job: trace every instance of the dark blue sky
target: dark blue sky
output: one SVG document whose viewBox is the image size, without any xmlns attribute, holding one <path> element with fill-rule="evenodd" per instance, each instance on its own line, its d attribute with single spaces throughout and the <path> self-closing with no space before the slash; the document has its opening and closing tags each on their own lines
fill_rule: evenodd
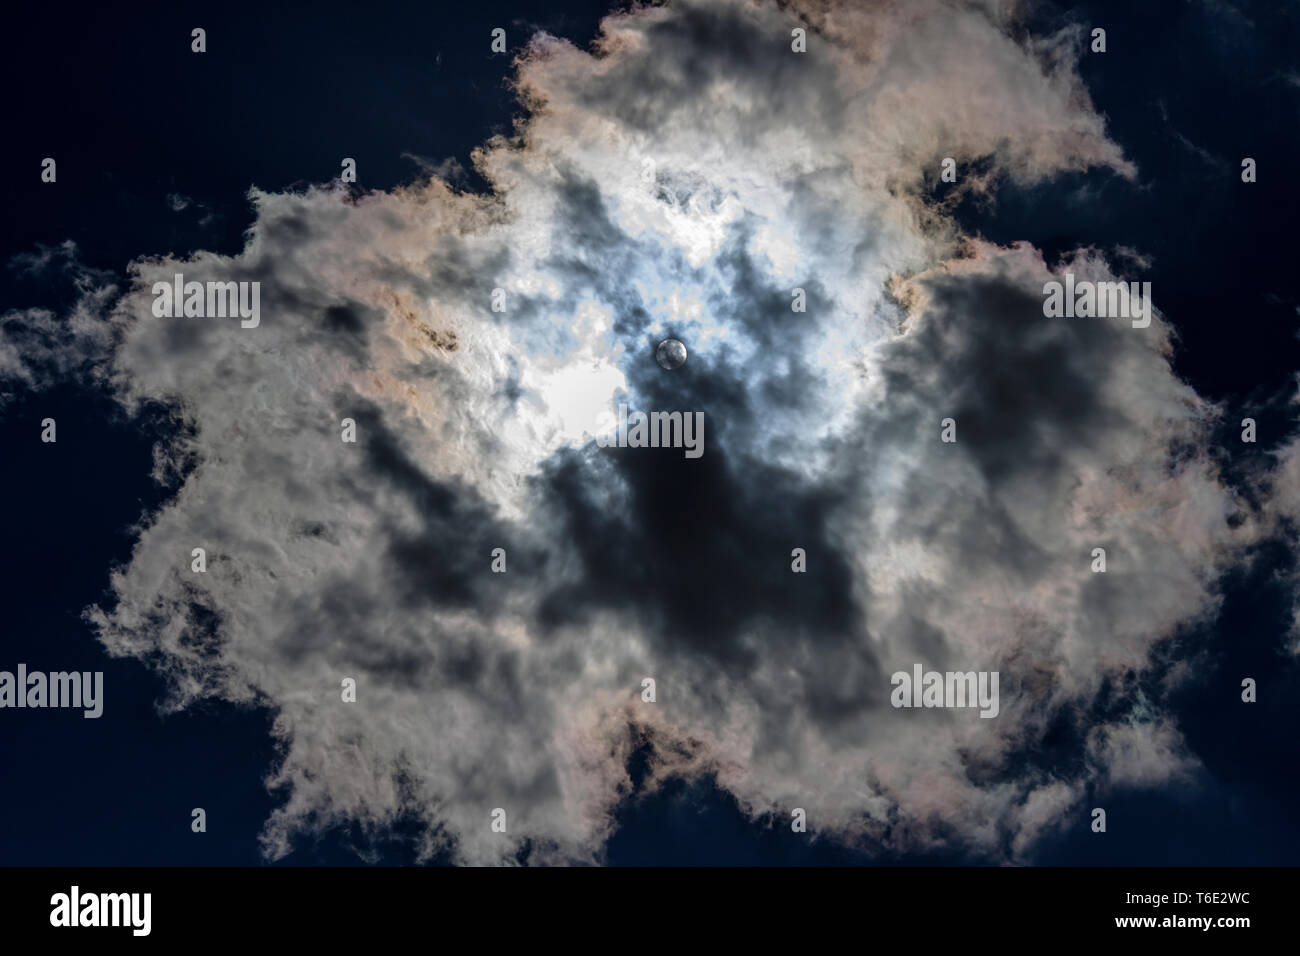
<svg viewBox="0 0 1300 956">
<path fill-rule="evenodd" d="M 420 167 L 403 154 L 468 164 L 469 149 L 510 124 L 509 57 L 487 53 L 491 28 L 505 26 L 513 50 L 539 27 L 586 45 L 607 4 L 484 1 L 469 5 L 316 4 L 286 13 L 264 4 L 137 4 L 133 11 L 24 5 L 10 12 L 0 63 L 8 93 L 1 187 L 6 211 L 0 258 L 72 239 L 86 266 L 117 272 L 139 255 L 239 249 L 252 212 L 243 194 L 254 184 L 269 191 L 334 177 L 342 156 L 356 157 L 363 187 L 384 188 L 415 178 Z M 1288 5 L 1179 2 L 1080 7 L 1065 17 L 1108 28 L 1108 53 L 1085 58 L 1081 71 L 1113 137 L 1141 170 L 1137 184 L 1100 174 L 1075 176 L 1029 192 L 1004 188 L 992 209 L 963 208 L 963 225 L 1001 243 L 1024 238 L 1053 256 L 1078 245 L 1129 246 L 1155 259 L 1149 277 L 1180 336 L 1175 368 L 1198 392 L 1260 421 L 1259 446 L 1224 441 L 1224 466 L 1234 470 L 1276 445 L 1295 427 L 1284 404 L 1300 364 L 1300 279 L 1294 265 L 1300 106 L 1300 15 Z M 153 708 L 165 687 L 141 662 L 107 659 L 79 616 L 104 597 L 110 568 L 130 556 L 132 523 L 158 504 L 160 492 L 149 479 L 154 434 L 98 395 L 68 388 L 19 398 L 0 412 L 0 499 L 6 502 L 0 581 L 5 616 L 0 667 L 102 670 L 110 691 L 103 719 L 84 721 L 78 711 L 5 711 L 1 717 L 0 864 L 246 864 L 259 862 L 257 833 L 280 799 L 261 784 L 274 759 L 268 713 L 219 705 L 161 719 Z M 1214 625 L 1180 635 L 1163 651 L 1169 663 L 1207 648 L 1207 670 L 1177 700 L 1177 724 L 1206 769 L 1197 786 L 1108 797 L 1111 840 L 1097 841 L 1084 825 L 1043 844 L 1035 861 L 1056 864 L 1282 864 L 1300 861 L 1298 671 L 1280 651 L 1290 601 L 1276 574 L 1296 557 L 1278 545 L 1230 582 L 1222 614 Z M 871 858 L 748 823 L 725 793 L 699 786 L 673 789 L 625 807 L 607 856 L 613 864 L 787 864 L 871 862 Z M 284 864 L 359 863 L 354 846 L 376 850 L 384 863 L 412 859 L 408 832 L 376 845 L 357 833 L 334 832 L 299 844 Z M 66 305 L 72 290 L 61 277 L 24 278 L 9 268 L 0 275 L 3 308 Z M 1236 697 L 1240 674 L 1260 681 L 1260 704 L 1244 708 Z M 40 445 L 35 423 L 48 415 L 59 422 L 58 445 Z M 37 173 L 45 155 L 58 159 L 58 188 L 43 187 Z M 1036 31 L 1061 25 L 1061 10 L 1044 7 L 1029 24 Z M 1243 155 L 1259 161 L 1259 183 L 1242 185 L 1238 168 Z M 208 53 L 191 55 L 189 33 L 195 25 L 207 29 Z M 208 813 L 208 833 L 190 833 L 190 807 Z M 959 855 L 887 862 L 961 863 Z M 189 196 L 189 207 L 173 212 L 168 194 Z"/>
</svg>

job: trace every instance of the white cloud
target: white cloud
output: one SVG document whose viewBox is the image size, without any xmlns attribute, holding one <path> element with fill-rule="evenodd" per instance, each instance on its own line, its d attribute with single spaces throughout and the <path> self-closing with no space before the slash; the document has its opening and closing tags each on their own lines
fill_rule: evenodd
<svg viewBox="0 0 1300 956">
<path fill-rule="evenodd" d="M 1026 852 L 1097 777 L 1152 784 L 1184 769 L 1171 732 L 1094 737 L 1087 769 L 1056 779 L 1034 757 L 1054 719 L 1078 720 L 1103 683 L 1142 668 L 1157 640 L 1213 608 L 1215 570 L 1246 532 L 1228 528 L 1234 500 L 1198 447 L 1216 413 L 1169 371 L 1168 329 L 1035 315 L 1048 268 L 1033 248 L 968 244 L 924 191 L 941 158 L 986 159 L 1021 183 L 1095 166 L 1134 175 L 1089 103 L 1073 66 L 1071 33 L 1020 46 L 987 9 L 935 3 L 817 8 L 807 55 L 789 52 L 790 15 L 767 5 L 726 2 L 643 9 L 609 18 L 596 54 L 539 36 L 517 67 L 528 119 L 475 156 L 493 196 L 458 193 L 440 181 L 351 200 L 340 190 L 252 194 L 258 217 L 242 255 L 137 261 L 134 286 L 96 337 L 123 402 L 167 401 L 190 429 L 159 457 L 194 465 L 112 580 L 118 605 L 91 614 L 109 651 L 157 661 L 174 681 L 173 707 L 207 695 L 274 706 L 285 757 L 271 779 L 288 794 L 264 833 L 269 854 L 287 853 L 294 833 L 348 820 L 381 828 L 405 810 L 430 822 L 429 851 L 449 845 L 464 862 L 507 862 L 530 840 L 533 862 L 597 859 L 630 783 L 625 768 L 637 732 L 654 741 L 651 785 L 673 774 L 712 774 L 755 816 L 806 807 L 812 831 L 868 846 L 927 847 L 954 842 L 991 855 Z M 708 540 L 675 552 L 645 519 L 645 476 L 585 441 L 622 396 L 643 409 L 664 394 L 649 348 L 670 331 L 691 345 L 690 374 L 672 380 L 714 409 L 706 462 L 727 483 Z M 888 674 L 912 665 L 1002 672 L 1001 715 L 890 709 Z M 198 279 L 262 281 L 262 321 L 154 319 L 149 287 L 178 273 Z M 655 587 L 665 561 L 688 561 L 693 548 L 731 560 L 696 611 L 710 641 L 682 633 L 681 596 Z M 742 587 L 774 566 L 787 583 L 790 547 L 811 544 L 809 584 Z M 1072 267 L 1106 279 L 1106 265 L 1082 252 Z M 1111 553 L 1107 576 L 1088 571 L 1098 542 Z M 939 420 L 958 418 L 958 444 L 939 443 Z M 508 548 L 509 572 L 489 573 L 491 548 Z M 641 677 L 657 678 L 659 703 L 639 702 Z M 359 444 L 340 442 L 341 418 L 357 419 Z M 508 835 L 488 831 L 494 807 L 508 810 Z M 790 312 L 792 286 L 808 290 L 808 313 Z M 208 573 L 191 574 L 188 555 L 207 547 Z M 6 345 L 0 368 L 23 368 L 19 346 Z M 357 679 L 357 703 L 340 701 L 341 678 Z M 492 289 L 506 290 L 507 312 L 491 312 Z"/>
</svg>

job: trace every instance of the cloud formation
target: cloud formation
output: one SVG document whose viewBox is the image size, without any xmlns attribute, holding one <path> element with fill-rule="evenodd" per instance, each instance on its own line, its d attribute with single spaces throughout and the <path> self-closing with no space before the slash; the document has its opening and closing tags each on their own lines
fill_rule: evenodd
<svg viewBox="0 0 1300 956">
<path fill-rule="evenodd" d="M 1043 317 L 1042 286 L 1057 272 L 1108 281 L 1108 263 L 1087 249 L 1052 268 L 1027 244 L 1003 248 L 961 235 L 934 187 L 945 156 L 970 171 L 955 191 L 984 191 L 1000 175 L 1022 185 L 1090 167 L 1136 175 L 1094 111 L 1074 67 L 1080 34 L 1024 38 L 1002 4 L 806 4 L 791 10 L 732 0 L 633 10 L 608 17 L 593 51 L 541 34 L 517 62 L 518 128 L 474 153 L 490 194 L 462 193 L 437 176 L 391 192 L 252 193 L 257 215 L 241 255 L 138 260 L 107 318 L 84 321 L 61 349 L 0 338 L 0 371 L 29 385 L 86 366 L 133 411 L 155 401 L 173 409 L 179 428 L 157 451 L 157 477 L 176 486 L 112 581 L 116 601 L 88 613 L 109 652 L 143 658 L 167 674 L 175 709 L 205 697 L 273 706 L 284 758 L 269 780 L 287 799 L 264 829 L 267 855 L 284 856 L 295 834 L 349 821 L 377 832 L 407 813 L 428 822 L 425 850 L 472 863 L 597 861 L 631 786 L 628 758 L 648 745 L 651 788 L 674 775 L 712 775 L 750 814 L 783 823 L 801 806 L 813 833 L 869 848 L 957 847 L 995 859 L 1018 858 L 1100 786 L 1152 785 L 1192 771 L 1176 727 L 1146 702 L 1130 704 L 1135 676 L 1174 629 L 1214 614 L 1218 571 L 1255 533 L 1204 450 L 1219 413 L 1171 373 L 1169 324 Z M 1001 672 L 1001 714 L 890 708 L 890 673 L 913 667 Z M 179 273 L 201 281 L 260 281 L 262 320 L 154 318 L 150 287 Z M 707 453 L 596 447 L 622 401 L 634 409 L 703 411 Z M 689 345 L 687 366 L 668 374 L 653 361 L 654 343 L 671 334 Z M 807 54 L 791 52 L 791 28 L 809 29 Z M 791 549 L 807 550 L 808 573 L 791 573 Z M 207 549 L 207 573 L 190 572 L 192 548 Z M 507 549 L 507 573 L 490 572 L 492 549 Z M 357 703 L 341 702 L 343 677 L 357 680 Z M 508 833 L 488 828 L 496 807 L 507 810 Z M 957 442 L 939 441 L 942 419 L 956 420 Z M 357 444 L 340 441 L 342 419 L 356 421 Z M 640 700 L 642 678 L 656 679 L 657 702 Z M 1107 549 L 1107 574 L 1091 572 L 1096 547 Z"/>
</svg>

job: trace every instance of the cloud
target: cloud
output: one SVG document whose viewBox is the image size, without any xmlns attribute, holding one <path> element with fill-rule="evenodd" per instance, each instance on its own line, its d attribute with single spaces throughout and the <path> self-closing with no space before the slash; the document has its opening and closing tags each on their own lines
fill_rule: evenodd
<svg viewBox="0 0 1300 956">
<path fill-rule="evenodd" d="M 69 239 L 55 246 L 38 245 L 35 252 L 16 255 L 7 263 L 10 273 L 24 280 L 57 284 L 63 294 L 70 287 L 74 302 L 61 319 L 51 307 L 11 308 L 0 315 L 0 409 L 14 397 L 15 389 L 43 389 L 74 377 L 96 377 L 110 352 L 116 328 L 104 320 L 104 315 L 120 294 L 108 273 L 82 264 L 77 244 Z"/>
<path fill-rule="evenodd" d="M 1020 40 L 995 6 L 928 3 L 800 6 L 802 21 L 773 6 L 728 1 L 638 9 L 609 17 L 592 52 L 540 34 L 517 62 L 517 88 L 527 114 L 473 157 L 492 193 L 463 193 L 439 178 L 354 198 L 341 188 L 251 194 L 257 217 L 241 255 L 138 260 L 111 314 L 67 341 L 130 410 L 164 402 L 181 426 L 158 450 L 158 474 L 178 485 L 111 580 L 116 600 L 87 614 L 110 653 L 144 658 L 167 675 L 174 709 L 206 697 L 272 706 L 284 758 L 267 781 L 286 797 L 264 830 L 265 852 L 282 857 L 298 833 L 351 821 L 374 833 L 411 813 L 428 823 L 425 849 L 472 863 L 599 861 L 617 806 L 633 792 L 629 756 L 649 746 L 649 789 L 676 775 L 714 777 L 751 815 L 782 820 L 803 806 L 812 832 L 869 848 L 957 847 L 995 859 L 1022 856 L 1098 782 L 1157 784 L 1187 770 L 1174 729 L 1131 702 L 1133 682 L 1162 638 L 1216 610 L 1216 574 L 1252 533 L 1203 448 L 1219 413 L 1171 373 L 1169 325 L 1043 317 L 1041 286 L 1055 274 L 1031 246 L 998 247 L 964 237 L 930 191 L 943 156 L 987 170 L 958 188 L 982 189 L 1000 174 L 1024 185 L 1089 167 L 1136 175 L 1090 105 L 1074 66 L 1077 34 Z M 1001 714 L 890 708 L 890 673 L 912 667 L 1000 671 Z M 178 273 L 199 281 L 260 281 L 262 320 L 154 318 L 150 288 Z M 635 409 L 703 411 L 707 451 L 597 448 L 621 401 Z M 686 367 L 667 374 L 653 362 L 654 343 L 671 334 L 691 348 Z M 1106 263 L 1084 250 L 1054 270 L 1107 281 Z M 0 370 L 30 368 L 7 325 Z M 808 54 L 791 52 L 790 30 L 809 27 Z M 791 573 L 791 549 L 807 550 L 808 573 Z M 206 574 L 189 570 L 194 547 L 208 552 Z M 507 810 L 507 834 L 488 828 L 496 807 Z M 940 421 L 952 417 L 959 440 L 940 442 Z M 1108 552 L 1107 573 L 1091 572 L 1094 547 Z M 357 702 L 341 701 L 342 678 L 357 680 Z M 657 702 L 640 700 L 642 678 L 656 679 Z M 508 553 L 506 574 L 489 570 L 496 547 Z M 340 441 L 342 419 L 355 420 L 358 442 Z"/>
<path fill-rule="evenodd" d="M 1107 782 L 1120 786 L 1153 786 L 1190 776 L 1197 764 L 1187 756 L 1180 734 L 1166 721 L 1151 723 L 1114 724 L 1097 727 L 1089 735 L 1089 753 L 1105 770 Z"/>
<path fill-rule="evenodd" d="M 1263 516 L 1267 533 L 1282 541 L 1294 542 L 1296 529 L 1300 526 L 1300 435 L 1293 435 L 1270 452 L 1271 467 L 1258 477 L 1259 492 L 1264 502 Z M 1300 567 L 1293 565 L 1290 569 L 1279 572 L 1288 580 L 1294 606 L 1293 625 L 1290 634 L 1290 653 L 1300 655 Z M 1292 407 L 1300 404 L 1300 388 L 1289 402 Z"/>
</svg>

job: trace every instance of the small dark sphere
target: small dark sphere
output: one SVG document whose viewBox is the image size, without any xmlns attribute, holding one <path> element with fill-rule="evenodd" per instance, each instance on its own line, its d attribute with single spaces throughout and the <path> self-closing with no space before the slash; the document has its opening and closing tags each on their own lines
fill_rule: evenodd
<svg viewBox="0 0 1300 956">
<path fill-rule="evenodd" d="M 673 370 L 681 367 L 687 361 L 687 349 L 681 341 L 673 338 L 662 340 L 656 350 L 656 359 L 659 365 L 666 370 Z"/>
</svg>

